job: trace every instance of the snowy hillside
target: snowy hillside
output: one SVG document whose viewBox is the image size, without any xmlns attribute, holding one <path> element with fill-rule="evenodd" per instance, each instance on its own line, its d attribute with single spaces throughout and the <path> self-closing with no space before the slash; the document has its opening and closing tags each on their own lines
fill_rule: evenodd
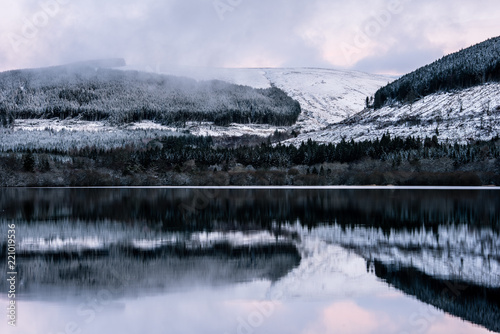
<svg viewBox="0 0 500 334">
<path fill-rule="evenodd" d="M 276 132 L 290 132 L 294 130 L 302 134 L 286 143 L 297 145 L 309 139 L 325 143 L 339 143 L 343 138 L 359 141 L 380 138 L 388 132 L 395 136 L 431 137 L 437 135 L 439 140 L 464 143 L 476 139 L 488 140 L 500 134 L 500 83 L 489 83 L 462 90 L 434 93 L 410 104 L 396 103 L 377 109 L 365 109 L 365 99 L 394 78 L 349 71 L 307 68 L 265 69 L 222 69 L 172 68 L 168 69 L 126 66 L 121 68 L 128 74 L 122 76 L 115 73 L 113 78 L 140 79 L 139 91 L 146 92 L 144 96 L 148 102 L 151 94 L 149 87 L 150 82 L 164 78 L 158 74 L 130 71 L 138 70 L 190 77 L 181 81 L 191 87 L 207 87 L 207 80 L 223 80 L 231 84 L 218 83 L 225 92 L 237 86 L 243 98 L 255 93 L 244 86 L 267 90 L 274 85 L 300 103 L 302 110 L 295 125 L 288 126 L 272 121 L 276 125 L 264 124 L 239 124 L 228 119 L 219 119 L 214 123 L 204 118 L 172 124 L 157 117 L 157 107 L 149 117 L 141 110 L 138 115 L 135 107 L 130 107 L 131 114 L 126 117 L 122 115 L 120 119 L 126 118 L 126 124 L 111 124 L 104 119 L 89 119 L 86 115 L 89 104 L 101 106 L 101 102 L 94 100 L 94 91 L 89 93 L 90 102 L 72 100 L 80 98 L 78 87 L 56 97 L 66 106 L 76 106 L 78 118 L 57 119 L 40 110 L 43 120 L 15 120 L 13 128 L 3 131 L 3 150 L 19 150 L 19 143 L 27 143 L 31 148 L 39 147 L 38 143 L 54 141 L 61 142 L 54 134 L 63 131 L 103 134 L 108 138 L 110 132 L 116 131 L 120 133 L 117 144 L 130 133 L 131 138 L 139 136 L 145 140 L 178 131 L 195 135 L 234 136 L 252 135 L 267 137 Z M 38 91 L 39 77 L 30 89 L 12 92 L 12 97 L 3 90 L 4 104 L 9 100 L 36 104 L 41 106 L 46 101 Z M 210 94 L 205 91 L 196 103 L 207 100 L 209 94 L 221 95 L 209 88 Z M 231 110 L 235 109 L 218 97 L 209 98 Z M 215 107 L 208 113 L 215 117 L 219 113 Z M 135 99 L 136 92 L 120 103 Z M 10 73 L 6 76 L 19 76 L 19 73 Z M 255 113 L 255 108 L 249 108 L 249 114 Z M 115 87 L 121 87 L 124 83 L 116 83 Z M 106 100 L 102 107 L 113 101 Z M 85 74 L 94 79 L 95 74 Z M 270 100 L 280 100 L 273 95 Z"/>
<path fill-rule="evenodd" d="M 459 91 L 433 94 L 419 100 L 412 104 L 396 104 L 375 110 L 371 109 L 365 109 L 360 113 L 341 122 L 330 126 L 325 130 L 314 133 L 302 135 L 290 141 L 290 143 L 298 144 L 309 139 L 327 143 L 331 142 L 338 143 L 344 138 L 348 140 L 352 139 L 356 141 L 373 140 L 388 132 L 392 135 L 404 137 L 411 136 L 430 137 L 437 135 L 440 141 L 448 140 L 452 142 L 466 143 L 472 140 L 489 140 L 500 134 L 500 83 L 490 83 Z"/>
<path fill-rule="evenodd" d="M 234 84 L 250 86 L 256 88 L 266 88 L 273 85 L 281 89 L 300 103 L 302 111 L 295 128 L 303 132 L 307 132 L 320 130 L 331 124 L 339 122 L 361 111 L 365 106 L 365 100 L 367 96 L 371 96 L 381 87 L 394 79 L 394 77 L 351 71 L 311 68 L 258 68 L 252 69 L 236 68 L 232 69 L 224 68 L 171 68 L 167 69 L 131 66 L 123 69 L 140 69 L 173 75 L 186 76 L 200 81 L 207 80 L 223 80 Z"/>
<path fill-rule="evenodd" d="M 468 88 L 489 82 L 500 82 L 500 37 L 496 37 L 444 57 L 432 63 L 404 76 L 379 90 L 375 93 L 374 104 L 375 109 L 397 101 L 400 102 L 413 102 L 421 98 L 436 92 Z"/>
<path fill-rule="evenodd" d="M 181 124 L 194 121 L 205 121 L 220 125 L 227 125 L 231 123 L 243 123 L 285 125 L 291 125 L 295 123 L 300 112 L 300 105 L 278 88 L 256 89 L 215 80 L 198 82 L 192 79 L 151 73 L 100 68 L 84 64 L 60 66 L 47 68 L 11 71 L 0 73 L 0 116 L 3 126 L 9 126 L 13 119 L 52 118 L 66 119 L 77 118 L 89 121 L 109 121 L 115 124 L 121 124 L 148 120 L 164 124 Z"/>
<path fill-rule="evenodd" d="M 322 129 L 331 124 L 339 122 L 361 111 L 365 106 L 365 100 L 367 96 L 371 96 L 380 87 L 393 79 L 392 77 L 369 74 L 360 72 L 323 69 L 274 69 L 266 70 L 265 74 L 270 82 L 283 90 L 294 99 L 301 103 L 302 113 L 299 118 L 298 129 L 302 132 L 308 132 Z"/>
<path fill-rule="evenodd" d="M 2 129 L 2 150 L 20 151 L 24 145 L 31 149 L 60 145 L 62 136 L 71 140 L 63 140 L 69 145 L 76 145 L 80 148 L 94 136 L 98 141 L 109 142 L 111 136 L 116 143 L 110 146 L 115 147 L 123 144 L 127 137 L 148 140 L 177 131 L 206 136 L 235 136 L 252 135 L 267 137 L 278 131 L 285 132 L 295 129 L 304 132 L 318 131 L 362 110 L 366 96 L 372 95 L 376 90 L 392 78 L 355 72 L 320 69 L 297 68 L 283 69 L 213 69 L 187 68 L 153 69 L 146 67 L 122 66 L 124 75 L 120 75 L 114 70 L 107 70 L 93 62 L 63 67 L 47 69 L 42 73 L 38 70 L 7 72 L 3 74 L 3 84 L 6 88 L 0 92 L 0 105 L 13 110 L 7 114 L 13 115 L 20 112 L 15 105 L 19 104 L 29 106 L 22 114 L 22 119 L 16 119 L 11 129 Z M 241 124 L 217 125 L 213 122 L 195 121 L 172 125 L 160 125 L 161 118 L 155 110 L 150 116 L 142 111 L 138 114 L 135 110 L 140 110 L 140 100 L 145 98 L 148 106 L 154 105 L 154 110 L 165 101 L 151 95 L 151 89 L 158 90 L 155 82 L 165 80 L 185 84 L 194 89 L 196 82 L 185 79 L 178 81 L 171 77 L 162 77 L 159 73 L 194 78 L 205 88 L 208 80 L 221 80 L 236 85 L 268 90 L 273 85 L 281 89 L 300 103 L 302 110 L 297 123 L 292 127 L 263 124 Z M 96 99 L 99 95 L 108 96 L 109 91 L 131 93 L 125 99 L 114 98 Z M 225 92 L 211 92 L 221 96 L 201 99 L 205 101 L 224 98 Z M 124 124 L 112 124 L 107 120 L 108 116 L 121 122 L 126 119 Z M 66 112 L 68 108 L 76 111 L 60 117 L 54 113 Z M 81 90 L 87 81 L 92 81 L 91 90 Z M 128 87 L 122 86 L 132 80 L 140 81 Z M 54 87 L 45 85 L 48 80 L 57 83 Z M 51 101 L 49 113 L 46 107 L 47 101 Z M 231 90 L 230 85 L 224 85 L 223 90 Z M 110 77 L 108 82 L 98 74 Z M 99 114 L 95 117 L 95 110 L 102 110 Z M 152 74 L 134 71 L 157 72 Z M 76 70 L 70 70 L 71 66 L 76 66 Z M 86 140 L 72 140 L 82 137 Z M 84 70 L 90 66 L 92 71 Z M 72 77 L 77 82 L 71 83 Z M 119 111 L 127 110 L 126 114 Z"/>
</svg>

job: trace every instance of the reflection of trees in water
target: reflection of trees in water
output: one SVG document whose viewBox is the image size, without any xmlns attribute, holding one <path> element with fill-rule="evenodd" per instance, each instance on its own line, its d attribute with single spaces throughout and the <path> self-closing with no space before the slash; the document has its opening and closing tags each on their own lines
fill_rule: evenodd
<svg viewBox="0 0 500 334">
<path fill-rule="evenodd" d="M 371 264 L 375 267 L 375 272 L 376 276 L 382 278 L 389 284 L 409 295 L 414 296 L 425 303 L 430 304 L 446 312 L 476 324 L 483 326 L 492 331 L 500 332 L 500 289 L 496 288 L 489 288 L 459 281 L 441 280 L 431 276 L 426 275 L 414 269 L 381 264 L 383 263 L 376 261 Z"/>
<path fill-rule="evenodd" d="M 210 228 L 245 229 L 266 228 L 275 223 L 287 223 L 299 220 L 302 224 L 314 226 L 319 223 L 330 223 L 380 226 L 384 228 L 421 227 L 423 223 L 431 229 L 441 224 L 468 224 L 472 227 L 485 225 L 498 231 L 500 223 L 500 193 L 491 191 L 395 190 L 203 190 L 181 189 L 34 189 L 5 189 L 1 191 L 0 204 L 3 217 L 8 219 L 41 220 L 75 219 L 92 222 L 110 220 L 128 223 L 147 223 L 153 226 L 159 225 L 166 230 L 196 230 Z"/>
<path fill-rule="evenodd" d="M 53 290 L 70 291 L 80 294 L 89 291 L 112 288 L 121 280 L 126 281 L 126 294 L 160 289 L 165 291 L 204 285 L 221 285 L 230 283 L 249 282 L 253 280 L 266 279 L 275 281 L 285 276 L 300 263 L 301 258 L 297 249 L 292 243 L 286 242 L 236 246 L 223 242 L 218 242 L 206 247 L 189 247 L 181 243 L 149 249 L 138 248 L 130 245 L 114 245 L 98 250 L 84 250 L 28 251 L 19 253 L 17 269 L 19 285 L 17 293 L 22 296 L 43 294 Z M 8 289 L 6 281 L 0 281 L 0 291 L 6 292 Z M 0 265 L 1 270 L 6 272 L 5 265 Z"/>
<path fill-rule="evenodd" d="M 0 194 L 0 222 L 15 221 L 20 231 L 27 230 L 36 231 L 41 222 L 49 222 L 57 227 L 73 222 L 88 226 L 105 226 L 101 222 L 117 222 L 121 230 L 162 230 L 188 232 L 193 231 L 275 229 L 275 224 L 300 222 L 305 226 L 315 226 L 321 223 L 337 224 L 344 230 L 352 225 L 381 227 L 384 231 L 415 228 L 429 230 L 438 238 L 440 225 L 467 225 L 469 229 L 487 228 L 497 233 L 500 229 L 500 193 L 496 191 L 388 190 L 209 190 L 167 189 L 1 189 Z M 106 288 L 117 283 L 117 277 L 126 277 L 132 286 L 164 289 L 187 286 L 195 280 L 207 284 L 219 284 L 265 278 L 275 280 L 284 276 L 299 264 L 300 256 L 293 244 L 243 246 L 239 248 L 220 243 L 207 248 L 187 249 L 179 245 L 148 250 L 144 250 L 116 245 L 100 251 L 79 252 L 33 253 L 19 254 L 19 292 L 44 291 L 43 287 L 54 287 L 84 289 Z M 402 291 L 449 313 L 499 332 L 500 306 L 500 290 L 461 282 L 466 288 L 453 298 L 443 298 L 443 291 L 451 285 L 456 287 L 456 282 L 441 280 L 414 269 L 401 268 L 375 261 L 366 268 Z M 0 281 L 0 291 L 5 291 L 6 282 Z M 5 256 L 5 246 L 0 255 Z"/>
</svg>

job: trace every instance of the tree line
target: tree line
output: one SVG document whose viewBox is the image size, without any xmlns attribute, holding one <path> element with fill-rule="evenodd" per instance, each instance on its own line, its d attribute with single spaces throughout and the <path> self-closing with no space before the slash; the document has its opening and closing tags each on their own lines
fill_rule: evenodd
<svg viewBox="0 0 500 334">
<path fill-rule="evenodd" d="M 109 120 L 113 123 L 118 124 L 148 120 L 168 125 L 177 125 L 189 122 L 212 122 L 218 125 L 228 125 L 232 123 L 243 123 L 270 124 L 278 126 L 290 126 L 296 122 L 301 111 L 300 104 L 280 89 L 274 86 L 264 89 L 256 89 L 251 87 L 232 84 L 216 80 L 212 81 L 198 82 L 192 79 L 138 72 L 101 69 L 97 71 L 89 68 L 61 68 L 15 71 L 0 73 L 0 126 L 7 126 L 12 123 L 4 114 L 15 119 L 26 119 L 77 118 L 89 121 Z"/>
<path fill-rule="evenodd" d="M 392 162 L 393 166 L 398 166 L 405 160 L 415 163 L 422 159 L 433 159 L 448 158 L 454 161 L 455 166 L 481 161 L 485 159 L 500 159 L 500 150 L 498 146 L 500 138 L 494 138 L 490 141 L 461 144 L 445 142 L 439 142 L 437 136 L 422 138 L 410 136 L 406 138 L 394 137 L 387 133 L 378 139 L 359 142 L 342 140 L 338 143 L 323 144 L 310 140 L 298 146 L 278 144 L 273 144 L 269 141 L 256 146 L 241 146 L 234 148 L 217 146 L 212 137 L 182 136 L 161 138 L 149 144 L 147 148 L 139 149 L 132 147 L 108 148 L 99 148 L 91 145 L 82 149 L 74 149 L 69 152 L 50 149 L 29 150 L 24 154 L 55 154 L 89 158 L 96 161 L 101 167 L 110 167 L 115 170 L 131 164 L 145 169 L 161 166 L 179 166 L 188 161 L 194 161 L 198 167 L 206 167 L 218 165 L 225 166 L 236 163 L 257 168 L 287 168 L 298 165 L 312 166 L 325 163 L 351 163 L 365 159 L 373 159 Z M 32 170 L 34 162 L 29 158 L 24 158 L 25 164 L 25 169 Z"/>
</svg>

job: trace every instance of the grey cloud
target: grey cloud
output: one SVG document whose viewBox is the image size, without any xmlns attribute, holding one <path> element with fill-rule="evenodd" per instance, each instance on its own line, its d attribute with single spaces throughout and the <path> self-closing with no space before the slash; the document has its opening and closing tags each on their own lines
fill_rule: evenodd
<svg viewBox="0 0 500 334">
<path fill-rule="evenodd" d="M 108 57 L 124 57 L 129 63 L 223 67 L 288 66 L 346 67 L 339 61 L 342 57 L 325 57 L 325 50 L 333 47 L 336 42 L 335 35 L 354 35 L 345 29 L 352 29 L 355 24 L 342 28 L 344 21 L 365 16 L 365 21 L 370 19 L 373 8 L 388 6 L 384 1 L 373 2 L 354 0 L 347 7 L 339 0 L 145 0 L 141 1 L 125 0 L 100 1 L 96 0 L 42 0 L 43 4 L 60 2 L 60 9 L 53 15 L 48 15 L 48 22 L 37 28 L 35 37 L 15 51 L 4 33 L 13 33 L 20 37 L 27 18 L 33 25 L 33 17 L 44 10 L 38 1 L 22 0 L 4 14 L 11 19 L 0 24 L 3 34 L 0 45 L 0 70 L 51 65 L 89 59 Z M 434 30 L 467 31 L 466 26 L 462 21 L 466 18 L 470 5 L 446 0 L 438 2 L 427 0 L 419 1 L 409 0 L 404 12 L 394 17 L 389 26 L 372 39 L 377 44 L 375 52 L 367 52 L 353 68 L 370 72 L 405 71 L 433 60 L 444 53 L 441 41 L 431 41 Z M 325 32 L 326 38 L 316 43 L 306 40 L 301 34 L 302 30 L 315 23 L 319 17 L 337 28 Z M 496 13 L 496 1 L 485 0 L 483 8 L 471 14 L 470 20 L 479 20 L 484 13 Z M 324 6 L 336 9 L 329 14 L 317 10 Z M 465 40 L 455 43 L 461 45 L 469 42 Z"/>
</svg>

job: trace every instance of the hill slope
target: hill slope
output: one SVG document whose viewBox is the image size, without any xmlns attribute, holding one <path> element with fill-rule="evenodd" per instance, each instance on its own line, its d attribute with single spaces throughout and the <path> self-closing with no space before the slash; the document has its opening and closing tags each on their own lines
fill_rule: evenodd
<svg viewBox="0 0 500 334">
<path fill-rule="evenodd" d="M 388 76 L 376 75 L 353 71 L 347 71 L 324 69 L 271 69 L 264 72 L 270 82 L 283 90 L 289 95 L 300 103 L 302 108 L 302 113 L 299 118 L 298 127 L 301 132 L 307 132 L 321 129 L 331 124 L 339 122 L 361 111 L 365 106 L 365 98 L 392 79 Z"/>
<path fill-rule="evenodd" d="M 0 73 L 0 114 L 3 125 L 7 125 L 15 118 L 77 118 L 89 121 L 109 120 L 117 124 L 145 120 L 151 120 L 165 124 L 176 124 L 191 121 L 207 121 L 222 125 L 233 123 L 250 123 L 288 125 L 295 123 L 300 112 L 300 105 L 278 88 L 257 89 L 216 81 L 198 82 L 192 79 L 133 71 L 123 71 L 92 66 L 85 63 L 49 68 L 11 71 Z"/>
<path fill-rule="evenodd" d="M 344 138 L 348 140 L 352 139 L 356 141 L 371 140 L 382 137 L 387 131 L 392 135 L 403 137 L 412 136 L 424 138 L 437 135 L 439 140 L 463 143 L 475 140 L 489 140 L 500 134 L 500 83 L 489 83 L 459 91 L 451 92 L 436 93 L 423 98 L 412 104 L 388 106 L 375 110 L 367 109 L 339 123 L 331 125 L 325 130 L 302 135 L 289 142 L 296 144 L 311 139 L 319 142 L 338 143 Z"/>
<path fill-rule="evenodd" d="M 281 89 L 300 103 L 302 112 L 295 127 L 302 132 L 308 132 L 320 130 L 331 124 L 339 122 L 361 111 L 365 106 L 365 98 L 373 94 L 378 89 L 394 79 L 393 77 L 350 71 L 328 69 L 310 68 L 217 68 L 210 69 L 204 68 L 174 68 L 164 69 L 157 67 L 154 72 L 190 77 L 199 80 L 221 80 L 240 85 L 245 85 L 257 88 L 263 88 L 275 86 Z M 131 66 L 125 69 L 139 69 Z M 145 70 L 154 71 L 149 66 Z"/>
<path fill-rule="evenodd" d="M 375 94 L 374 108 L 379 108 L 395 102 L 412 102 L 421 98 L 440 91 L 444 91 L 467 88 L 493 81 L 500 81 L 500 37 L 496 37 L 445 57 L 404 76 L 392 83 L 378 90 Z"/>
</svg>

